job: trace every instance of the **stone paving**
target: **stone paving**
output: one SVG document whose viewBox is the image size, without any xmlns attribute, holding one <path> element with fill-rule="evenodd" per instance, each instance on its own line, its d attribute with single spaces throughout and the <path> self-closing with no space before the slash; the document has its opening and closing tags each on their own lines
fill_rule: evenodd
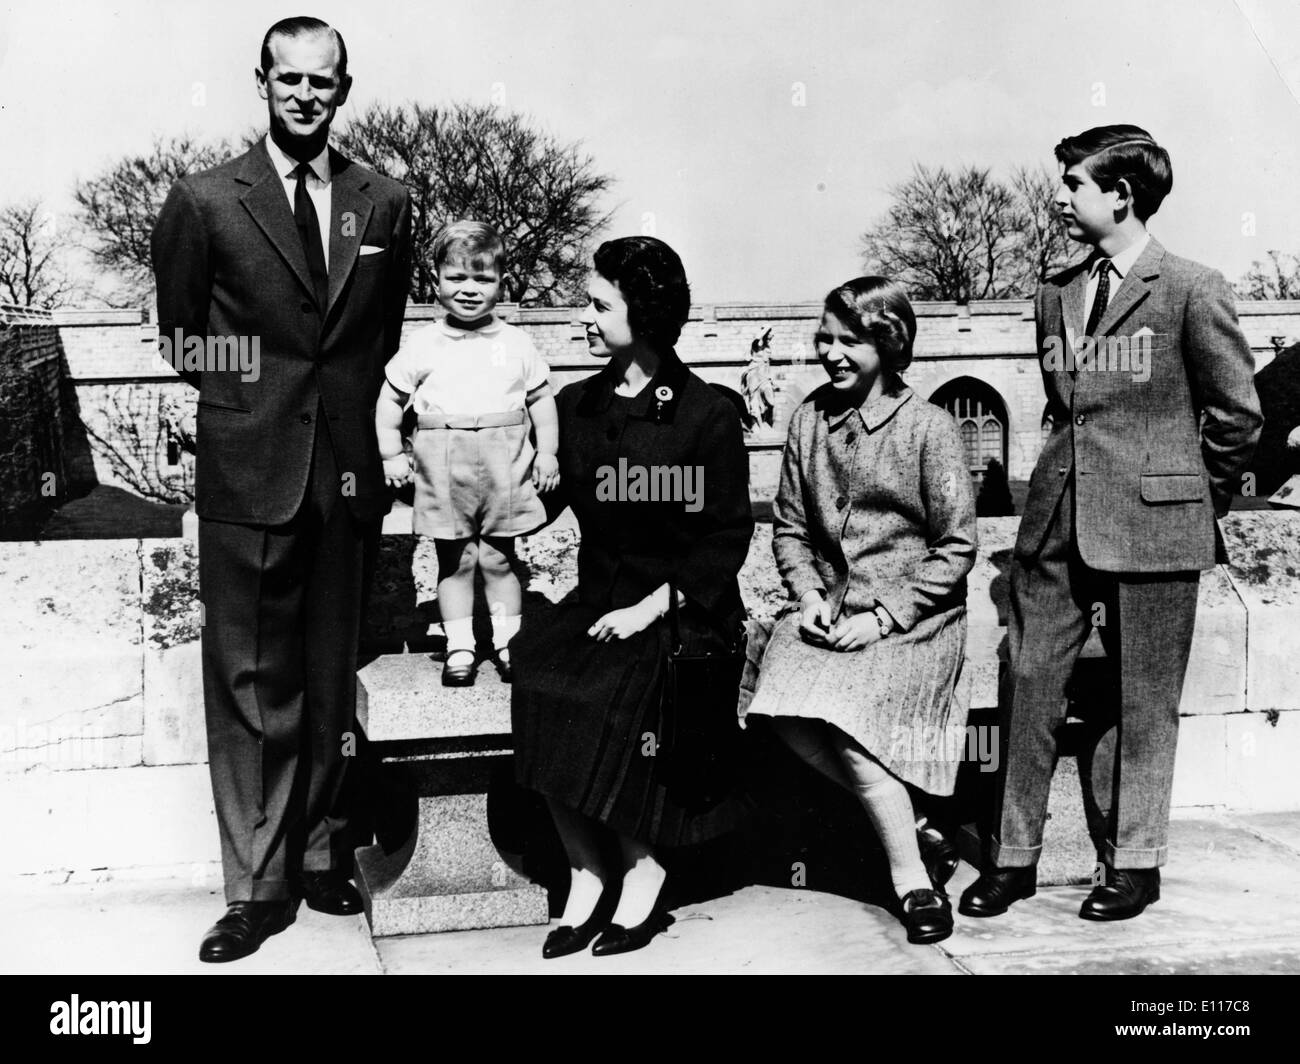
<svg viewBox="0 0 1300 1064">
<path fill-rule="evenodd" d="M 1076 915 L 1086 887 L 1047 887 L 1002 918 L 982 921 L 958 917 L 956 933 L 941 945 L 909 946 L 899 923 L 882 909 L 835 894 L 758 885 L 674 910 L 674 925 L 639 953 L 600 960 L 584 953 L 555 961 L 541 960 L 542 926 L 391 938 L 372 943 L 363 918 L 330 918 L 301 908 L 296 924 L 241 962 L 220 966 L 201 965 L 196 958 L 198 939 L 223 909 L 218 889 L 186 879 L 153 880 L 122 878 L 99 882 L 53 882 L 48 876 L 0 882 L 0 973 L 408 974 L 584 973 L 1169 974 L 1300 973 L 1300 812 L 1179 818 L 1171 826 L 1171 860 L 1165 870 L 1162 899 L 1136 920 L 1113 924 L 1088 923 Z M 963 864 L 952 884 L 954 895 L 974 879 L 975 869 Z"/>
</svg>

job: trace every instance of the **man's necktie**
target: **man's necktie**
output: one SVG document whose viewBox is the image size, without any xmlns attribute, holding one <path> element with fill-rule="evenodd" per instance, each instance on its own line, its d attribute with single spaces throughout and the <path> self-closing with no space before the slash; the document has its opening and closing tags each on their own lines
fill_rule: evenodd
<svg viewBox="0 0 1300 1064">
<path fill-rule="evenodd" d="M 306 177 L 313 172 L 308 163 L 302 163 L 295 170 L 297 180 L 294 195 L 294 213 L 296 225 L 305 253 L 318 305 L 323 315 L 328 299 L 328 274 L 316 209 L 306 187 Z"/>
<path fill-rule="evenodd" d="M 1099 275 L 1094 299 L 1085 330 L 1085 335 L 1094 336 L 1098 325 L 1108 306 L 1110 290 L 1109 275 L 1113 264 L 1109 258 L 1101 258 L 1097 267 Z"/>
</svg>

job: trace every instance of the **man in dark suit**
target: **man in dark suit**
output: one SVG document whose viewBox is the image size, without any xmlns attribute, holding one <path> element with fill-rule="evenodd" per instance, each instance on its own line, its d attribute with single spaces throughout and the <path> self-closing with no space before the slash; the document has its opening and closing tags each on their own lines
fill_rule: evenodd
<svg viewBox="0 0 1300 1064">
<path fill-rule="evenodd" d="M 205 613 L 202 642 L 209 761 L 221 839 L 227 913 L 202 940 L 200 959 L 221 962 L 244 956 L 293 921 L 298 898 L 319 911 L 343 915 L 361 911 L 360 898 L 352 884 L 340 790 L 354 737 L 356 666 L 364 572 L 389 500 L 377 447 L 372 414 L 386 362 L 398 345 L 406 298 L 410 248 L 410 200 L 403 186 L 350 162 L 327 146 L 330 123 L 351 88 L 342 36 L 316 18 L 279 21 L 265 36 L 256 84 L 269 109 L 270 134 L 239 158 L 174 184 L 151 239 L 161 337 L 181 375 L 198 389 L 196 490 L 201 597 Z M 240 340 L 258 364 L 222 358 Z"/>
<path fill-rule="evenodd" d="M 1005 757 L 991 864 L 961 898 L 961 913 L 992 917 L 1033 892 L 1056 750 L 1056 730 L 1066 718 L 1066 685 L 1094 624 L 1120 677 L 1118 741 L 1108 785 L 1095 799 L 1110 805 L 1091 821 L 1103 874 L 1079 913 L 1090 920 L 1130 919 L 1159 897 L 1159 867 L 1165 860 L 1180 695 L 1194 627 L 1200 572 L 1225 559 L 1216 519 L 1225 515 L 1259 435 L 1261 421 L 1250 349 L 1238 325 L 1232 293 L 1219 272 L 1168 253 L 1145 227 L 1173 184 L 1169 156 L 1143 129 L 1109 125 L 1064 140 L 1055 148 L 1063 179 L 1055 200 L 1071 237 L 1094 247 L 1089 259 L 1041 285 L 1034 303 L 1052 430 L 1035 467 L 1013 557 L 1008 635 L 1010 662 L 1000 699 Z"/>
</svg>

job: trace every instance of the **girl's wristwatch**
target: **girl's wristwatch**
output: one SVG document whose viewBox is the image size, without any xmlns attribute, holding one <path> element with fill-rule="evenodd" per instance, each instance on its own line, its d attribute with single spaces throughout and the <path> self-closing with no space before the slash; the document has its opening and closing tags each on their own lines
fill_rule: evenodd
<svg viewBox="0 0 1300 1064">
<path fill-rule="evenodd" d="M 878 607 L 872 610 L 873 615 L 876 619 L 880 629 L 880 634 L 882 639 L 886 637 L 892 632 L 893 628 L 892 618 L 881 608 Z"/>
</svg>

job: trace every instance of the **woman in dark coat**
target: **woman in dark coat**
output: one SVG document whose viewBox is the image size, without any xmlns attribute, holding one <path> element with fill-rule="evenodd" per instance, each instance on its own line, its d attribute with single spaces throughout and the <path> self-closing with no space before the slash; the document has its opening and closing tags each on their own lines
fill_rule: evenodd
<svg viewBox="0 0 1300 1064">
<path fill-rule="evenodd" d="M 513 726 L 518 781 L 546 797 L 571 865 L 571 887 L 561 925 L 546 938 L 544 957 L 576 952 L 600 935 L 592 951 L 600 955 L 641 948 L 665 925 L 658 903 L 665 876 L 653 849 L 703 841 L 730 827 L 726 802 L 701 814 L 679 806 L 661 780 L 655 755 L 663 726 L 660 705 L 667 652 L 670 580 L 677 590 L 683 639 L 689 651 L 725 647 L 743 625 L 744 613 L 737 582 L 753 530 L 748 491 L 748 461 L 738 414 L 728 401 L 684 366 L 673 349 L 689 311 L 690 293 L 680 259 L 666 244 L 651 237 L 610 240 L 598 249 L 583 321 L 591 354 L 610 360 L 602 371 L 559 392 L 560 488 L 547 510 L 572 506 L 580 527 L 577 595 L 544 630 L 522 632 L 511 649 L 514 663 Z M 606 887 L 619 891 L 617 907 L 607 928 L 594 914 Z M 623 867 L 609 869 L 602 860 L 602 833 L 615 835 Z"/>
</svg>

